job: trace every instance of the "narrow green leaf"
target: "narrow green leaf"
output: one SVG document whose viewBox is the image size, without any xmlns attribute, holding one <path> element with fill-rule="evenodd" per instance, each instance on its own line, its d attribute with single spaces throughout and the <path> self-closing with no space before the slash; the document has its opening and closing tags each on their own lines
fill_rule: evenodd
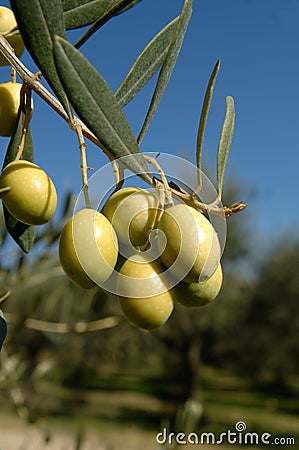
<svg viewBox="0 0 299 450">
<path fill-rule="evenodd" d="M 124 12 L 137 4 L 143 0 L 112 0 L 104 14 L 96 20 L 93 24 L 76 43 L 75 46 L 76 48 L 80 48 L 94 33 L 112 18 Z"/>
<path fill-rule="evenodd" d="M 170 45 L 158 78 L 153 96 L 143 124 L 137 140 L 139 144 L 141 142 L 150 123 L 155 113 L 160 102 L 169 80 L 176 62 L 179 53 L 182 45 L 184 36 L 191 17 L 193 0 L 185 0 L 182 11 L 179 17 L 179 20 L 176 27 L 173 38 Z"/>
<path fill-rule="evenodd" d="M 160 31 L 148 44 L 136 59 L 129 72 L 116 92 L 115 96 L 121 106 L 123 106 L 129 102 L 142 88 L 161 66 L 165 58 L 176 27 L 177 26 L 178 18 L 176 18 Z"/>
<path fill-rule="evenodd" d="M 65 27 L 61 0 L 11 0 L 10 3 L 17 20 L 19 28 L 26 46 L 28 50 L 38 67 L 42 72 L 47 81 L 61 102 L 70 118 L 72 118 L 72 112 L 66 95 L 64 91 L 56 70 L 53 53 L 53 44 L 52 39 L 55 34 L 65 38 Z"/>
<path fill-rule="evenodd" d="M 103 16 L 105 12 L 108 8 L 111 0 L 62 0 L 64 15 L 65 25 L 67 29 L 79 28 L 90 24 L 96 21 L 98 18 Z"/>
<path fill-rule="evenodd" d="M 221 200 L 222 193 L 222 189 L 226 165 L 229 152 L 233 137 L 235 120 L 235 116 L 234 101 L 232 97 L 228 96 L 226 98 L 226 113 L 220 137 L 218 148 L 217 171 L 217 180 L 218 196 Z"/>
<path fill-rule="evenodd" d="M 14 218 L 7 210 L 3 203 L 4 217 L 7 231 L 19 246 L 25 253 L 29 252 L 34 242 L 34 227 L 32 226 L 26 225 Z M 18 151 L 18 147 L 21 139 L 25 116 L 25 114 L 21 106 L 19 110 L 17 126 L 13 135 L 10 140 L 8 148 L 4 159 L 3 168 L 12 161 L 14 161 Z M 22 158 L 32 162 L 34 158 L 32 140 L 30 129 L 28 126 Z"/>
<path fill-rule="evenodd" d="M 8 147 L 5 156 L 2 169 L 8 164 L 13 161 L 14 161 L 18 152 L 19 146 L 21 140 L 22 134 L 25 118 L 25 111 L 22 105 L 20 105 L 16 127 L 14 133 L 10 139 Z M 26 135 L 24 149 L 22 155 L 22 159 L 33 162 L 34 156 L 32 138 L 29 126 Z"/>
<path fill-rule="evenodd" d="M 131 8 L 143 0 L 131 0 L 127 1 L 121 0 L 110 0 L 109 10 L 112 10 L 114 16 L 118 15 L 126 11 Z"/>
<path fill-rule="evenodd" d="M 16 219 L 9 213 L 3 204 L 3 210 L 6 227 L 8 232 L 14 240 L 25 253 L 29 253 L 31 249 L 34 242 L 34 227 L 25 224 L 21 222 Z"/>
<path fill-rule="evenodd" d="M 198 185 L 197 189 L 200 190 L 201 186 L 201 164 L 202 146 L 205 128 L 209 110 L 213 93 L 215 83 L 216 79 L 220 66 L 220 61 L 219 58 L 213 70 L 209 80 L 205 95 L 201 113 L 199 125 L 197 138 L 196 159 L 198 171 Z"/>
<path fill-rule="evenodd" d="M 142 177 L 148 181 L 151 180 L 147 163 L 138 145 L 131 129 L 121 108 L 106 82 L 97 71 L 82 54 L 68 42 L 61 38 L 57 37 L 54 44 L 55 56 L 58 71 L 64 87 L 75 110 L 79 116 L 83 121 L 103 144 L 108 151 L 116 158 L 130 156 L 126 159 L 127 167 L 135 173 L 142 173 Z"/>
</svg>

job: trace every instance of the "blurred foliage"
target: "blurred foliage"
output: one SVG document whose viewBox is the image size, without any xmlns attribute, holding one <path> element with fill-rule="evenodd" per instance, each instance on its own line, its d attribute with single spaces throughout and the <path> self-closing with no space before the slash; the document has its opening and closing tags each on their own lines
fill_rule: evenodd
<svg viewBox="0 0 299 450">
<path fill-rule="evenodd" d="M 299 312 L 297 306 L 299 283 L 297 272 L 299 257 L 299 242 L 278 241 L 271 253 L 266 255 L 254 278 L 239 270 L 240 262 L 247 258 L 250 266 L 250 231 L 245 216 L 239 215 L 236 221 L 229 220 L 228 246 L 234 246 L 234 251 L 225 251 L 223 258 L 224 281 L 220 296 L 208 306 L 199 309 L 187 308 L 177 305 L 172 316 L 165 326 L 154 332 L 143 332 L 133 327 L 122 318 L 116 300 L 98 289 L 85 291 L 73 285 L 62 272 L 58 262 L 57 243 L 61 228 L 71 213 L 73 202 L 72 195 L 67 193 L 61 213 L 54 223 L 41 227 L 32 254 L 25 257 L 2 232 L 0 258 L 1 263 L 0 282 L 1 295 L 10 290 L 10 296 L 0 304 L 8 323 L 8 335 L 5 343 L 0 374 L 0 393 L 8 395 L 7 386 L 21 389 L 22 400 L 17 408 L 26 407 L 31 421 L 40 414 L 56 413 L 84 400 L 73 397 L 68 403 L 58 392 L 47 387 L 47 395 L 42 387 L 44 383 L 75 389 L 115 392 L 129 390 L 154 396 L 160 400 L 170 402 L 171 407 L 163 412 L 173 418 L 176 411 L 182 415 L 184 405 L 196 404 L 202 416 L 201 405 L 202 391 L 201 376 L 203 367 L 212 367 L 249 378 L 253 386 L 266 385 L 285 388 L 291 376 L 298 373 L 297 347 L 299 335 Z M 237 188 L 232 188 L 234 197 Z"/>
<path fill-rule="evenodd" d="M 287 242 L 284 237 L 267 256 L 258 272 L 258 276 L 251 288 L 251 295 L 245 305 L 244 312 L 239 323 L 240 334 L 238 334 L 239 346 L 243 347 L 242 353 L 235 345 L 234 353 L 238 352 L 238 366 L 234 368 L 243 373 L 250 371 L 252 377 L 258 381 L 267 381 L 281 387 L 286 383 L 289 375 L 298 373 L 299 311 L 298 307 L 299 287 L 298 269 L 299 265 L 299 241 Z"/>
</svg>

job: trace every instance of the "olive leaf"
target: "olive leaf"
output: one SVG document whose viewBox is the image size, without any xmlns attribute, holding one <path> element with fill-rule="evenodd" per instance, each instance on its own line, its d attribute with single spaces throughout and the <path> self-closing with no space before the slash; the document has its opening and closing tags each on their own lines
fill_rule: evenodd
<svg viewBox="0 0 299 450">
<path fill-rule="evenodd" d="M 22 136 L 25 119 L 26 113 L 23 104 L 20 104 L 17 120 L 16 126 L 12 136 L 10 139 L 9 143 L 4 159 L 2 169 L 11 162 L 15 160 L 18 152 Z M 22 158 L 28 161 L 33 162 L 34 158 L 34 155 L 32 139 L 30 128 L 29 126 L 27 129 L 24 145 L 24 148 L 22 154 Z"/>
<path fill-rule="evenodd" d="M 80 48 L 94 33 L 113 17 L 118 15 L 122 13 L 131 8 L 140 2 L 142 0 L 111 0 L 108 7 L 102 16 L 98 16 L 96 21 L 91 26 L 76 43 L 75 46 L 76 48 Z"/>
<path fill-rule="evenodd" d="M 65 38 L 65 27 L 61 0 L 11 0 L 11 6 L 17 20 L 19 28 L 26 46 L 33 59 L 51 87 L 61 102 L 70 119 L 72 118 L 72 110 L 57 73 L 53 53 L 53 44 L 52 39 L 55 34 Z"/>
<path fill-rule="evenodd" d="M 90 24 L 96 21 L 98 18 L 103 16 L 110 4 L 112 0 L 63 0 L 62 3 L 64 14 L 65 25 L 67 29 L 79 28 Z"/>
<path fill-rule="evenodd" d="M 34 226 L 25 225 L 10 214 L 3 203 L 3 210 L 6 228 L 8 232 L 14 240 L 25 253 L 29 253 L 30 250 L 34 242 Z M 25 120 L 25 111 L 23 105 L 21 104 L 19 109 L 17 122 L 15 130 L 10 140 L 4 160 L 2 169 L 11 162 L 14 161 L 18 151 Z M 22 158 L 32 162 L 34 157 L 32 139 L 29 126 L 25 138 L 24 149 L 22 154 Z"/>
<path fill-rule="evenodd" d="M 159 74 L 155 89 L 152 97 L 150 105 L 140 132 L 137 141 L 139 143 L 141 142 L 150 123 L 155 113 L 163 95 L 173 70 L 182 45 L 185 33 L 192 14 L 192 10 L 193 0 L 185 0 L 174 34 Z"/>
<path fill-rule="evenodd" d="M 176 27 L 177 26 L 178 18 L 175 19 L 165 26 L 147 45 L 136 59 L 127 75 L 115 93 L 115 96 L 121 106 L 126 105 L 142 88 L 161 66 L 165 58 Z"/>
<path fill-rule="evenodd" d="M 197 136 L 196 157 L 197 166 L 198 170 L 198 184 L 197 189 L 199 190 L 201 187 L 201 164 L 202 146 L 205 128 L 209 110 L 213 93 L 215 83 L 216 79 L 220 66 L 220 60 L 218 59 L 210 77 L 207 88 L 206 90 L 200 117 L 198 132 Z"/>
<path fill-rule="evenodd" d="M 68 42 L 60 37 L 56 37 L 54 43 L 54 50 L 57 69 L 65 89 L 72 104 L 74 109 L 82 120 L 90 129 L 110 153 L 116 158 L 127 156 L 126 163 L 127 168 L 138 174 L 147 181 L 151 181 L 147 163 L 140 149 L 124 114 L 119 104 L 105 81 L 97 71 L 84 56 L 81 52 L 76 49 Z"/>
<path fill-rule="evenodd" d="M 225 117 L 222 128 L 218 147 L 217 170 L 217 182 L 218 196 L 221 200 L 222 193 L 222 189 L 226 165 L 229 152 L 233 137 L 235 120 L 235 114 L 234 101 L 231 96 L 226 96 L 226 112 Z"/>
</svg>

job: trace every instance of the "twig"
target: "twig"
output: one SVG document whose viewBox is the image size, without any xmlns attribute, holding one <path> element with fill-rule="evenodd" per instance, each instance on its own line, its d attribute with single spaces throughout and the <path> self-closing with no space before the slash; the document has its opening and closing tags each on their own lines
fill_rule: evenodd
<svg viewBox="0 0 299 450">
<path fill-rule="evenodd" d="M 79 142 L 80 154 L 81 163 L 80 166 L 82 178 L 82 188 L 84 196 L 86 208 L 91 208 L 91 205 L 88 192 L 88 180 L 87 171 L 88 167 L 87 164 L 86 149 L 86 145 L 82 131 L 82 127 L 81 124 L 80 124 L 75 121 L 73 127 L 77 134 Z"/>
<path fill-rule="evenodd" d="M 9 289 L 7 292 L 0 297 L 0 304 L 4 302 L 11 294 L 11 292 Z"/>
<path fill-rule="evenodd" d="M 67 334 L 73 332 L 81 334 L 82 333 L 98 331 L 106 329 L 112 328 L 119 324 L 120 320 L 119 316 L 112 316 L 104 318 L 86 322 L 82 321 L 76 322 L 73 324 L 62 322 L 51 322 L 43 320 L 31 318 L 27 318 L 24 322 L 24 326 L 30 329 L 43 332 L 50 332 L 60 334 Z M 14 318 L 14 315 L 10 313 L 5 313 L 8 322 L 12 322 Z"/>
</svg>

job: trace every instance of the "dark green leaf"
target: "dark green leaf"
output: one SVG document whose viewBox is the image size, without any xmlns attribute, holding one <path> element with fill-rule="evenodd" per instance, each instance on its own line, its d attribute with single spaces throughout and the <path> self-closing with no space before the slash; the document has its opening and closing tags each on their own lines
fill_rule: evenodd
<svg viewBox="0 0 299 450">
<path fill-rule="evenodd" d="M 131 8 L 143 0 L 131 0 L 127 1 L 123 0 L 110 0 L 109 10 L 112 11 L 114 16 L 118 15 L 126 11 Z"/>
<path fill-rule="evenodd" d="M 126 166 L 135 173 L 142 173 L 143 179 L 150 180 L 148 165 L 138 145 L 131 129 L 121 108 L 106 82 L 96 70 L 82 54 L 69 43 L 58 36 L 55 40 L 55 55 L 58 71 L 65 89 L 75 110 L 83 121 L 103 144 L 108 151 L 116 158 L 127 156 L 126 161 Z"/>
<path fill-rule="evenodd" d="M 18 152 L 22 134 L 25 118 L 25 111 L 22 104 L 19 109 L 17 122 L 16 127 L 12 136 L 9 143 L 4 160 L 2 169 L 8 164 L 13 161 L 14 161 Z M 33 162 L 34 158 L 33 146 L 31 132 L 29 126 L 26 135 L 25 143 L 24 148 L 22 155 L 22 159 Z"/>
<path fill-rule="evenodd" d="M 76 48 L 80 48 L 94 33 L 113 17 L 122 13 L 139 3 L 142 0 L 111 0 L 108 8 L 103 15 L 96 20 L 96 21 L 77 42 L 75 45 Z"/>
<path fill-rule="evenodd" d="M 226 98 L 226 113 L 220 137 L 218 148 L 217 173 L 217 180 L 218 196 L 221 200 L 222 193 L 222 189 L 226 165 L 229 152 L 233 137 L 234 130 L 235 116 L 234 101 L 232 97 L 228 96 Z"/>
<path fill-rule="evenodd" d="M 115 96 L 122 107 L 129 102 L 142 88 L 147 82 L 161 66 L 165 58 L 179 18 L 176 18 L 160 31 L 148 44 L 137 58 L 129 72 L 116 92 Z"/>
<path fill-rule="evenodd" d="M 220 66 L 220 61 L 219 58 L 213 70 L 209 80 L 205 95 L 202 109 L 200 119 L 197 138 L 197 142 L 196 157 L 198 172 L 198 188 L 202 187 L 201 186 L 201 159 L 203 138 L 207 119 L 213 92 L 216 79 Z"/>
<path fill-rule="evenodd" d="M 7 325 L 2 313 L 1 309 L 0 311 L 0 351 L 2 347 L 2 346 L 7 334 Z"/>
<path fill-rule="evenodd" d="M 193 0 L 185 0 L 173 37 L 163 64 L 159 74 L 154 93 L 144 122 L 138 137 L 137 142 L 141 142 L 150 123 L 155 113 L 160 102 L 169 80 L 176 62 L 179 53 L 182 45 L 184 36 L 191 17 Z"/>
<path fill-rule="evenodd" d="M 11 0 L 11 5 L 17 20 L 19 28 L 25 43 L 26 47 L 37 65 L 63 105 L 70 118 L 72 117 L 71 109 L 66 95 L 64 91 L 57 73 L 53 53 L 53 43 L 52 39 L 55 34 L 65 38 L 65 28 L 63 16 L 63 12 L 61 0 Z"/>
<path fill-rule="evenodd" d="M 88 25 L 96 21 L 100 17 L 102 17 L 108 8 L 110 4 L 110 0 L 63 0 L 63 5 L 65 25 L 67 29 L 77 28 Z"/>
<path fill-rule="evenodd" d="M 11 236 L 24 252 L 28 253 L 33 245 L 34 239 L 34 227 L 24 224 L 13 217 L 7 210 L 3 203 L 3 208 L 6 227 L 8 232 Z M 16 128 L 14 133 L 10 140 L 8 148 L 4 159 L 3 168 L 12 161 L 14 161 L 18 151 L 18 147 L 20 143 L 25 117 L 25 113 L 21 105 L 19 111 L 18 120 Z M 26 136 L 24 148 L 22 155 L 22 159 L 33 161 L 33 147 L 30 129 L 29 126 Z"/>
<path fill-rule="evenodd" d="M 20 222 L 16 219 L 9 213 L 3 204 L 3 209 L 5 221 L 6 226 L 9 233 L 14 240 L 25 253 L 29 253 L 30 250 L 34 242 L 34 227 L 25 224 Z"/>
</svg>

